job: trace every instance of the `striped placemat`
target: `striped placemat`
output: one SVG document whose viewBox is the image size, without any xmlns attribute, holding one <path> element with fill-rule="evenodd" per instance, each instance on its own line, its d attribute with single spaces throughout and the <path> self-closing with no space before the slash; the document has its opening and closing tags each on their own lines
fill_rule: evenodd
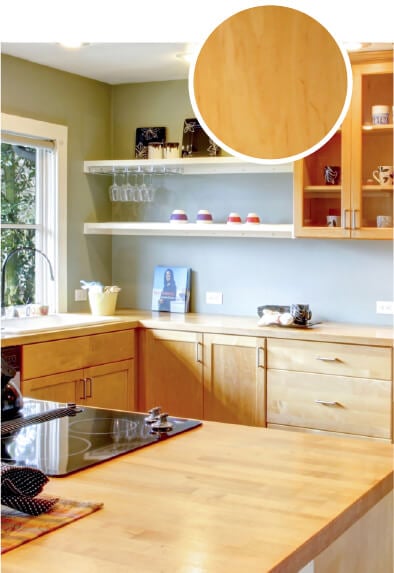
<svg viewBox="0 0 394 573">
<path fill-rule="evenodd" d="M 86 516 L 94 512 L 103 507 L 103 503 L 87 502 L 81 502 L 73 500 L 63 499 L 59 499 L 50 511 L 37 516 L 33 516 L 22 513 L 14 509 L 4 506 L 1 507 L 1 554 L 5 553 L 19 546 Z"/>
</svg>

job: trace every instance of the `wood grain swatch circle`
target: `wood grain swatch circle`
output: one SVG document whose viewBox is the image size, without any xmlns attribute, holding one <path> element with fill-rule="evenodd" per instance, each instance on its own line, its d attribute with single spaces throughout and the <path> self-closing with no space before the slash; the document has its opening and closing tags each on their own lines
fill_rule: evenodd
<svg viewBox="0 0 394 573">
<path fill-rule="evenodd" d="M 267 5 L 243 10 L 226 19 L 210 34 L 198 52 L 189 72 L 189 91 L 194 112 L 209 135 L 224 149 L 246 157 L 277 162 L 305 156 L 323 144 L 334 132 L 342 121 L 350 102 L 352 84 L 349 58 L 325 27 L 307 14 L 287 7 Z"/>
</svg>

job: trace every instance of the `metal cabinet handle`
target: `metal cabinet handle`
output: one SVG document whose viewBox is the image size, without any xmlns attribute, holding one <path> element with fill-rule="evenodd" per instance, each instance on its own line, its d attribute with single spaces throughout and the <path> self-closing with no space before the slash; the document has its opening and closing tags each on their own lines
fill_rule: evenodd
<svg viewBox="0 0 394 573">
<path fill-rule="evenodd" d="M 352 229 L 356 229 L 360 228 L 360 226 L 357 222 L 356 214 L 360 212 L 360 210 L 358 209 L 353 209 L 352 212 Z"/>
<path fill-rule="evenodd" d="M 332 362 L 341 361 L 336 357 L 331 357 L 319 356 L 320 355 L 316 356 L 316 359 L 321 361 Z"/>
<path fill-rule="evenodd" d="M 196 342 L 195 353 L 195 359 L 197 363 L 202 363 L 202 343 L 200 342 Z M 200 354 L 200 350 L 201 348 L 201 352 Z"/>
<path fill-rule="evenodd" d="M 82 396 L 78 399 L 82 400 L 86 400 L 86 379 L 80 379 L 80 381 L 82 384 Z"/>
<path fill-rule="evenodd" d="M 93 382 L 92 378 L 88 377 L 85 379 L 86 383 L 86 387 L 88 388 L 88 392 L 86 392 L 86 398 L 93 398 Z"/>
<path fill-rule="evenodd" d="M 327 406 L 340 406 L 340 403 L 336 401 L 319 400 L 317 399 L 316 398 L 315 403 L 321 404 Z"/>
<path fill-rule="evenodd" d="M 261 351 L 265 350 L 263 348 L 259 346 L 260 347 L 256 347 L 256 367 L 259 368 L 264 368 L 264 364 L 260 362 L 262 361 L 260 359 L 261 355 Z"/>
<path fill-rule="evenodd" d="M 343 227 L 346 229 L 351 229 L 350 222 L 348 222 L 349 216 L 348 218 L 348 214 L 352 211 L 349 209 L 344 209 L 343 212 L 344 213 L 343 220 L 344 222 Z"/>
</svg>

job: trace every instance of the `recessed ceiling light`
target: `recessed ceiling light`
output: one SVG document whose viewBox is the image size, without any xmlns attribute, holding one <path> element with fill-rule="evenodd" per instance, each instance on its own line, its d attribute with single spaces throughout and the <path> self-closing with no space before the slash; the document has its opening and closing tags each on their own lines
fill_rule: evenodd
<svg viewBox="0 0 394 573">
<path fill-rule="evenodd" d="M 59 42 L 59 45 L 67 49 L 79 49 L 88 45 L 90 45 L 88 43 L 84 43 L 80 41 L 74 40 L 67 40 L 65 41 Z"/>
<path fill-rule="evenodd" d="M 353 42 L 346 42 L 345 41 L 344 46 L 347 51 L 358 51 L 371 45 L 369 44 L 371 43 Z"/>
<path fill-rule="evenodd" d="M 177 58 L 182 60 L 188 63 L 190 63 L 192 58 L 192 53 L 188 52 L 183 52 L 185 53 L 180 53 L 176 54 L 176 56 Z"/>
</svg>

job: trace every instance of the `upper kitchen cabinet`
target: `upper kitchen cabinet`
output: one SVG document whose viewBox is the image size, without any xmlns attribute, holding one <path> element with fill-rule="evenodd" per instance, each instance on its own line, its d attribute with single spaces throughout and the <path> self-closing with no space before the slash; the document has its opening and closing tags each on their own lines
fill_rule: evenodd
<svg viewBox="0 0 394 573">
<path fill-rule="evenodd" d="M 294 231 L 296 237 L 346 238 L 361 239 L 393 239 L 393 233 L 393 68 L 391 51 L 352 56 L 353 82 L 353 93 L 350 108 L 340 130 L 318 151 L 294 164 Z"/>
</svg>

